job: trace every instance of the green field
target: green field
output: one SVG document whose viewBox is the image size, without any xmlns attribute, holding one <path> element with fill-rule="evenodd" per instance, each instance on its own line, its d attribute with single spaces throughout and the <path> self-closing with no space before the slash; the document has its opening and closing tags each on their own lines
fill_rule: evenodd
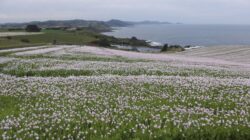
<svg viewBox="0 0 250 140">
<path fill-rule="evenodd" d="M 0 37 L 0 49 L 13 48 L 23 47 L 30 46 L 37 46 L 41 45 L 52 44 L 56 39 L 56 43 L 61 44 L 74 44 L 81 45 L 92 42 L 93 41 L 97 39 L 98 35 L 97 33 L 92 33 L 85 31 L 75 31 L 75 32 L 56 30 L 43 30 L 44 34 L 37 35 L 21 36 L 17 36 L 6 38 L 8 37 Z M 29 40 L 27 41 L 26 42 L 22 40 Z"/>
</svg>

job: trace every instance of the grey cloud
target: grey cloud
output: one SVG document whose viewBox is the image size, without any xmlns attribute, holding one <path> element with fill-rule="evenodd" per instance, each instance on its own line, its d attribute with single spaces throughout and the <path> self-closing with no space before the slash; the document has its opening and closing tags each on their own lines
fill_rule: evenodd
<svg viewBox="0 0 250 140">
<path fill-rule="evenodd" d="M 211 24 L 209 23 L 218 24 L 225 24 L 223 23 L 232 24 L 250 24 L 250 19 L 247 17 L 250 13 L 250 0 L 0 0 L 0 22 L 19 22 L 37 20 L 60 19 L 86 19 L 107 20 L 113 18 L 117 18 L 125 20 L 156 20 L 177 22 Z"/>
</svg>

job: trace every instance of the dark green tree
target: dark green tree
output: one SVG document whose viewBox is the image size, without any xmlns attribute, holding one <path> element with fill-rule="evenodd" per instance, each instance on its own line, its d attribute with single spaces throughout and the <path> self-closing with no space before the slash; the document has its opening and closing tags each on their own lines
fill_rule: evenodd
<svg viewBox="0 0 250 140">
<path fill-rule="evenodd" d="M 169 47 L 168 43 L 167 45 L 166 43 L 161 50 L 162 52 L 167 51 L 168 51 Z"/>
<path fill-rule="evenodd" d="M 40 29 L 37 25 L 27 25 L 25 29 L 27 32 L 40 32 L 41 31 L 41 27 Z"/>
</svg>

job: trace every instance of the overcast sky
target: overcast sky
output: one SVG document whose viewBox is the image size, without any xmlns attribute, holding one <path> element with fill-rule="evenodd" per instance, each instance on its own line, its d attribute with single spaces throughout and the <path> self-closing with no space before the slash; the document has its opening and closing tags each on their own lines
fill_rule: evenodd
<svg viewBox="0 0 250 140">
<path fill-rule="evenodd" d="M 11 22 L 19 22 L 39 20 L 78 19 L 101 20 L 118 19 L 134 21 L 147 20 L 152 20 L 187 23 L 194 24 L 250 24 L 250 0 L 0 0 L 0 23 Z"/>
</svg>

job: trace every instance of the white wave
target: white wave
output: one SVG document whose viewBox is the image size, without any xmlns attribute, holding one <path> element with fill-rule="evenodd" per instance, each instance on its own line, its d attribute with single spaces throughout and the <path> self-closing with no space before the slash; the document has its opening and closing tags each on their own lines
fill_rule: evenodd
<svg viewBox="0 0 250 140">
<path fill-rule="evenodd" d="M 163 46 L 163 44 L 159 42 L 156 42 L 149 40 L 145 42 L 149 43 L 148 44 L 154 47 L 159 46 Z"/>
<path fill-rule="evenodd" d="M 188 48 L 184 48 L 187 50 L 194 49 L 203 48 L 205 46 L 192 46 Z"/>
</svg>

